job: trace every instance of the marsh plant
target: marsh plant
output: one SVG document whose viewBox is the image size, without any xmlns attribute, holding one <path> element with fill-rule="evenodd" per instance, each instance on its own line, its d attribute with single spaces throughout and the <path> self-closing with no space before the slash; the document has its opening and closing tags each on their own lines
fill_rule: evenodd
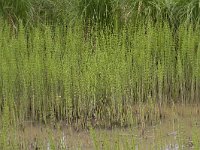
<svg viewBox="0 0 200 150">
<path fill-rule="evenodd" d="M 174 102 L 185 104 L 190 103 L 196 103 L 199 101 L 200 59 L 199 36 L 199 30 L 195 30 L 192 26 L 186 27 L 183 24 L 177 34 L 178 44 L 174 39 L 168 23 L 152 25 L 151 23 L 137 28 L 130 26 L 122 31 L 110 33 L 106 30 L 102 31 L 92 30 L 91 39 L 85 39 L 83 28 L 78 25 L 64 29 L 59 26 L 55 28 L 48 25 L 44 28 L 37 27 L 32 30 L 27 31 L 21 23 L 18 32 L 14 36 L 7 24 L 2 23 L 0 44 L 1 48 L 0 59 L 2 65 L 0 67 L 1 72 L 0 77 L 0 103 L 1 113 L 4 109 L 4 103 L 6 103 L 8 108 L 14 111 L 14 115 L 20 122 L 31 119 L 45 124 L 49 122 L 54 123 L 58 120 L 67 121 L 68 124 L 75 123 L 81 123 L 83 128 L 94 115 L 100 126 L 124 125 L 128 125 L 134 122 L 135 114 L 144 112 L 145 110 L 141 109 L 134 109 L 134 104 L 146 102 L 152 106 L 157 105 L 158 109 L 149 108 L 145 112 L 149 112 L 148 117 L 153 115 L 158 110 L 160 116 L 162 119 L 162 105 Z"/>
<path fill-rule="evenodd" d="M 167 0 L 124 0 L 103 0 L 103 2 L 99 0 L 17 0 L 0 0 L 0 7 L 0 140 L 0 149 L 64 149 L 68 148 L 75 149 L 79 146 L 86 150 L 90 144 L 93 149 L 147 149 L 144 145 L 154 149 L 163 149 L 171 143 L 170 148 L 184 145 L 188 148 L 199 148 L 199 124 L 198 120 L 199 110 L 198 106 L 200 93 L 200 56 L 199 1 L 195 0 Z M 189 125 L 192 129 L 192 134 L 184 140 L 181 136 L 186 137 L 184 124 L 179 121 L 188 115 L 196 119 Z M 166 140 L 162 130 L 155 128 L 170 117 L 172 131 L 167 135 L 171 141 Z M 82 131 L 89 137 L 84 138 L 85 142 L 79 139 Z M 146 130 L 149 126 L 153 128 L 150 138 Z M 143 142 L 139 139 L 150 139 L 151 143 Z M 75 135 L 70 142 L 70 134 Z M 113 131 L 117 128 L 117 134 Z"/>
</svg>

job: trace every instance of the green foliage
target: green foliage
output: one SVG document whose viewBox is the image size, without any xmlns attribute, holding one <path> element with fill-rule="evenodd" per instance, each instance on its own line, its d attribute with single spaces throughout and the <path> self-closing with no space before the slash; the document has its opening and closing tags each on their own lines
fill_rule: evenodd
<svg viewBox="0 0 200 150">
<path fill-rule="evenodd" d="M 5 18 L 13 25 L 20 20 L 27 21 L 31 21 L 33 13 L 33 7 L 31 2 L 33 1 L 31 0 L 16 0 L 18 1 L 12 0 L 1 0 L 0 3 L 0 15 L 1 15 Z"/>
<path fill-rule="evenodd" d="M 8 102 L 6 101 L 3 107 L 4 108 L 3 111 L 2 122 L 1 127 L 1 131 L 0 129 L 1 133 L 0 140 L 1 140 L 0 144 L 0 148 L 3 149 L 9 149 L 9 145 L 8 141 L 9 135 L 8 137 L 10 125 L 9 124 L 9 109 Z"/>
<path fill-rule="evenodd" d="M 137 24 L 142 22 L 147 23 L 148 21 L 156 23 L 161 21 L 162 22 L 168 22 L 171 29 L 177 30 L 181 22 L 188 24 L 192 23 L 194 26 L 199 25 L 199 0 L 133 0 L 113 0 L 115 1 L 107 0 L 42 0 L 0 0 L 0 16 L 9 21 L 13 28 L 17 28 L 20 20 L 23 20 L 23 23 L 29 26 L 33 26 L 39 24 L 43 24 L 50 23 L 54 25 L 62 24 L 64 26 L 68 25 L 75 22 L 82 22 L 87 27 L 99 25 L 104 27 L 106 26 L 113 27 L 117 26 L 118 27 L 122 26 L 128 23 Z"/>
<path fill-rule="evenodd" d="M 82 15 L 84 19 L 83 20 L 88 24 L 89 22 L 94 23 L 105 25 L 110 25 L 108 24 L 112 23 L 113 15 L 114 12 L 113 11 L 112 1 L 110 0 L 80 0 L 79 4 L 80 10 L 80 15 Z"/>
<path fill-rule="evenodd" d="M 115 31 L 111 34 L 108 30 L 100 31 L 91 30 L 92 37 L 86 40 L 84 32 L 79 25 L 69 28 L 63 32 L 63 28 L 59 26 L 55 28 L 48 26 L 42 29 L 38 27 L 27 32 L 21 23 L 16 36 L 12 36 L 7 25 L 1 31 L 1 53 L 0 58 L 2 72 L 0 76 L 1 87 L 0 92 L 1 109 L 5 98 L 11 100 L 11 107 L 17 110 L 13 120 L 16 116 L 21 122 L 26 119 L 30 119 L 45 123 L 50 122 L 54 124 L 57 120 L 63 120 L 67 119 L 68 123 L 78 122 L 81 118 L 87 125 L 87 118 L 91 118 L 93 113 L 102 122 L 98 125 L 111 126 L 117 123 L 123 125 L 127 124 L 133 115 L 130 106 L 138 102 L 148 102 L 149 96 L 156 103 L 160 103 L 171 102 L 171 100 L 185 102 L 198 101 L 199 77 L 199 32 L 190 27 L 181 26 L 181 30 L 176 34 L 179 42 L 175 44 L 172 32 L 166 22 L 155 26 L 150 23 L 148 25 L 141 26 L 137 29 L 131 25 L 126 29 L 124 28 L 121 32 Z"/>
<path fill-rule="evenodd" d="M 39 25 L 29 30 L 24 26 L 23 22 L 19 22 L 18 27 L 14 33 L 9 25 L 10 23 L 1 22 L 0 35 L 0 111 L 2 115 L 1 142 L 2 148 L 7 147 L 7 136 L 9 123 L 13 123 L 13 127 L 19 124 L 23 127 L 26 120 L 31 120 L 35 122 L 45 124 L 51 124 L 54 128 L 57 121 L 65 121 L 70 125 L 76 128 L 88 128 L 91 121 L 92 127 L 108 127 L 112 128 L 116 126 L 123 127 L 131 126 L 135 123 L 141 124 L 143 133 L 146 123 L 150 120 L 157 120 L 162 118 L 162 108 L 163 104 L 174 102 L 185 103 L 199 102 L 200 74 L 199 63 L 200 57 L 199 38 L 199 29 L 194 27 L 192 24 L 186 26 L 183 22 L 179 22 L 179 30 L 171 30 L 174 25 L 172 25 L 173 20 L 167 15 L 168 20 L 161 22 L 152 17 L 156 14 L 160 15 L 160 9 L 154 6 L 151 11 L 149 7 L 152 5 L 152 1 L 137 2 L 136 8 L 145 9 L 144 7 L 148 6 L 146 10 L 137 16 L 144 16 L 148 21 L 137 21 L 138 25 L 132 24 L 128 24 L 121 29 L 113 28 L 112 33 L 107 27 L 100 31 L 98 25 L 88 28 L 86 35 L 85 26 L 78 23 L 71 24 L 68 28 L 63 28 L 63 25 L 52 26 L 51 23 L 44 26 Z M 85 9 L 84 15 L 89 15 L 87 22 L 94 21 L 98 24 L 106 24 L 111 21 L 100 20 L 108 14 L 104 14 L 104 10 L 98 9 L 96 3 Z M 96 148 L 101 148 L 98 144 L 96 133 L 91 128 L 91 134 L 95 140 Z M 55 139 L 51 138 L 49 143 L 52 149 L 56 149 Z M 113 12 L 113 7 L 109 0 L 110 9 L 109 11 Z M 109 149 L 109 142 L 105 141 L 104 144 Z M 168 14 L 173 9 L 170 3 Z M 139 104 L 139 108 L 134 108 L 134 104 Z M 115 147 L 120 148 L 120 143 L 118 142 Z M 98 13 L 93 14 L 96 9 Z"/>
</svg>

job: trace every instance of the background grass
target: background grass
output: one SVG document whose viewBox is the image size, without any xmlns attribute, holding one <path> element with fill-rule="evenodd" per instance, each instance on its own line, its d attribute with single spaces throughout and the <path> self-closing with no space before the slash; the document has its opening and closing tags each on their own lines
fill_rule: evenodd
<svg viewBox="0 0 200 150">
<path fill-rule="evenodd" d="M 8 20 L 11 25 L 16 26 L 19 22 L 19 20 L 23 20 L 24 24 L 30 25 L 43 24 L 47 22 L 53 24 L 58 24 L 67 25 L 75 21 L 82 20 L 83 24 L 88 26 L 92 24 L 95 25 L 97 24 L 103 26 L 113 26 L 117 22 L 119 26 L 125 23 L 129 22 L 133 23 L 137 23 L 141 21 L 146 22 L 150 20 L 155 23 L 159 21 L 167 21 L 171 27 L 177 28 L 180 23 L 185 23 L 189 24 L 191 23 L 194 25 L 199 24 L 199 1 L 197 0 L 137 0 L 131 1 L 133 0 L 116 0 L 112 1 L 108 0 L 101 1 L 97 0 L 47 0 L 20 0 L 16 1 L 12 0 L 2 0 L 0 3 L 0 14 L 3 18 Z"/>
</svg>

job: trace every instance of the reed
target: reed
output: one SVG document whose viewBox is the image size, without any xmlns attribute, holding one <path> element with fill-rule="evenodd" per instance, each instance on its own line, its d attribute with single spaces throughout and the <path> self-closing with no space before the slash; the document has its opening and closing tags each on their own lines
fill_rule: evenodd
<svg viewBox="0 0 200 150">
<path fill-rule="evenodd" d="M 200 78 L 200 57 L 198 16 L 195 17 L 197 10 L 191 10 L 193 17 L 183 14 L 181 19 L 177 21 L 180 12 L 178 8 L 182 6 L 180 1 L 175 2 L 149 1 L 141 1 L 129 2 L 129 8 L 125 3 L 107 1 L 99 8 L 95 0 L 91 4 L 79 3 L 84 6 L 77 9 L 83 20 L 69 22 L 67 28 L 54 22 L 66 13 L 62 10 L 58 16 L 54 16 L 43 8 L 47 4 L 42 3 L 42 11 L 38 11 L 40 19 L 44 19 L 44 23 L 38 24 L 29 28 L 24 18 L 20 22 L 21 14 L 14 10 L 16 18 L 11 21 L 2 13 L 7 20 L 0 18 L 0 117 L 0 149 L 22 149 L 31 145 L 36 149 L 36 147 L 58 149 L 60 141 L 58 142 L 51 129 L 58 130 L 60 125 L 71 127 L 77 131 L 82 129 L 89 130 L 96 149 L 110 149 L 114 148 L 119 149 L 127 145 L 127 149 L 137 149 L 135 137 L 120 139 L 120 135 L 116 136 L 116 144 L 110 147 L 110 138 L 105 134 L 98 137 L 98 132 L 93 129 L 100 128 L 113 129 L 117 127 L 125 128 L 139 126 L 139 135 L 145 139 L 145 130 L 148 125 L 152 125 L 168 117 L 165 108 L 169 106 L 175 109 L 174 104 L 182 105 L 199 104 Z M 47 142 L 38 137 L 31 144 L 17 134 L 18 131 L 24 131 L 28 120 L 40 126 L 49 126 Z M 124 19 L 126 26 L 118 20 L 124 18 L 115 15 L 123 15 L 123 13 L 130 15 L 130 20 Z M 194 145 L 199 148 L 198 136 L 194 134 Z M 131 10 L 132 5 L 134 11 L 124 11 L 124 6 Z M 50 6 L 59 7 L 55 5 L 56 1 L 51 1 Z M 23 14 L 30 10 L 24 6 Z M 158 140 L 160 147 L 166 144 Z M 66 1 L 61 1 L 58 5 L 64 5 Z M 173 126 L 177 119 L 174 114 Z M 102 148 L 101 137 L 104 139 Z M 129 148 L 127 143 L 132 143 Z M 12 3 L 5 3 L 13 6 Z M 15 24 L 15 19 L 19 21 Z M 46 14 L 41 17 L 42 13 Z"/>
<path fill-rule="evenodd" d="M 168 24 L 159 24 L 155 25 L 150 24 L 136 28 L 132 26 L 125 28 L 120 32 L 117 31 L 112 33 L 107 30 L 101 31 L 91 30 L 92 37 L 86 40 L 82 26 L 77 25 L 64 30 L 60 27 L 53 28 L 47 25 L 43 30 L 39 26 L 28 32 L 21 23 L 16 36 L 12 36 L 12 32 L 6 24 L 1 31 L 1 84 L 1 108 L 4 108 L 4 101 L 9 101 L 8 105 L 16 110 L 15 116 L 21 121 L 30 119 L 45 123 L 49 122 L 56 122 L 56 120 L 67 120 L 68 123 L 77 122 L 81 122 L 84 127 L 87 123 L 88 119 L 94 114 L 103 125 L 111 126 L 116 123 L 127 124 L 132 116 L 132 105 L 139 103 L 147 102 L 159 104 L 159 110 L 162 115 L 162 104 L 171 103 L 171 101 L 184 104 L 189 103 L 198 102 L 199 80 L 199 39 L 198 30 L 194 30 L 191 26 L 189 28 L 182 25 L 178 33 L 178 42 L 175 40 Z"/>
</svg>

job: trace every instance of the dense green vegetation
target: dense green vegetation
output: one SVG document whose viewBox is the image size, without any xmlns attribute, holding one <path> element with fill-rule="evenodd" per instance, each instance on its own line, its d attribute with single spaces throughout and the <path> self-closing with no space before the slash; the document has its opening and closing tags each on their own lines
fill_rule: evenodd
<svg viewBox="0 0 200 150">
<path fill-rule="evenodd" d="M 97 150 L 101 145 L 97 140 L 95 128 L 132 127 L 136 125 L 142 128 L 142 136 L 147 124 L 151 125 L 166 118 L 166 113 L 164 108 L 169 106 L 173 109 L 176 104 L 184 106 L 199 103 L 200 79 L 200 27 L 199 1 L 195 0 L 126 0 L 122 1 L 118 0 L 113 1 L 109 0 L 70 0 L 0 0 L 0 7 L 0 131 L 0 149 L 27 149 L 19 146 L 19 141 L 15 141 L 20 130 L 24 131 L 28 122 L 46 127 L 49 137 L 48 141 L 54 150 L 57 142 L 53 134 L 52 128 L 57 129 L 64 124 L 78 130 L 88 128 Z M 193 135 L 194 139 L 197 149 L 199 146 L 198 135 Z M 109 150 L 109 145 L 104 137 L 103 141 Z M 133 148 L 134 146 L 135 138 L 130 138 Z M 116 142 L 116 147 L 120 148 L 120 144 Z M 13 136 L 9 141 L 7 135 Z M 25 139 L 23 145 L 28 145 Z"/>
<path fill-rule="evenodd" d="M 115 30 L 112 34 L 108 31 L 91 31 L 91 35 L 88 39 L 81 27 L 77 25 L 76 27 L 65 29 L 61 27 L 51 28 L 49 25 L 42 29 L 38 27 L 26 33 L 25 28 L 21 24 L 17 35 L 13 36 L 8 25 L 4 24 L 0 31 L 1 39 L 0 43 L 1 47 L 1 74 L 0 83 L 1 111 L 3 110 L 4 102 L 9 101 L 9 106 L 16 109 L 15 117 L 21 120 L 31 119 L 40 121 L 46 123 L 50 118 L 51 121 L 62 120 L 73 121 L 79 118 L 84 125 L 88 116 L 94 113 L 102 120 L 106 120 L 109 125 L 114 122 L 123 123 L 127 123 L 128 118 L 134 118 L 131 106 L 136 103 L 142 102 L 155 103 L 165 103 L 180 102 L 184 104 L 199 101 L 199 96 L 200 64 L 199 30 L 195 30 L 191 27 L 184 27 L 183 25 L 177 33 L 177 37 L 174 37 L 167 23 L 158 24 L 154 27 L 150 23 L 146 26 L 140 25 L 137 27 L 130 25 L 119 32 Z"/>
<path fill-rule="evenodd" d="M 124 23 L 131 22 L 149 21 L 157 22 L 165 20 L 169 23 L 171 27 L 175 26 L 176 28 L 181 23 L 193 24 L 194 25 L 199 24 L 200 19 L 199 10 L 199 0 L 113 0 L 115 1 L 107 0 L 44 0 L 0 0 L 0 15 L 5 19 L 11 24 L 15 27 L 19 22 L 19 20 L 23 20 L 23 23 L 27 25 L 34 25 L 48 22 L 52 24 L 63 24 L 67 25 L 77 20 L 82 20 L 83 22 L 88 24 L 88 21 L 93 24 L 96 23 L 103 25 L 109 25 L 113 26 L 114 23 L 118 22 L 120 25 Z"/>
</svg>

